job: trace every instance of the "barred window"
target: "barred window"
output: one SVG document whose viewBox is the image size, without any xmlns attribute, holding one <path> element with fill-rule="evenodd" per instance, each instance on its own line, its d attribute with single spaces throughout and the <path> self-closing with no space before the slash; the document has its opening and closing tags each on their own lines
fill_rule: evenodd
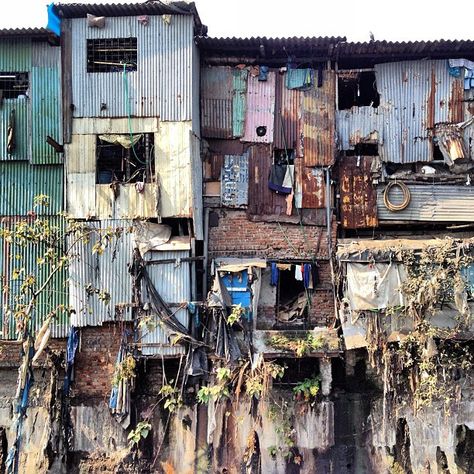
<svg viewBox="0 0 474 474">
<path fill-rule="evenodd" d="M 129 38 L 115 38 L 93 39 L 87 39 L 87 72 L 91 73 L 98 72 L 119 72 L 124 70 L 124 66 L 127 71 L 137 71 L 137 38 L 131 37 Z"/>
<path fill-rule="evenodd" d="M 0 72 L 0 99 L 15 99 L 21 96 L 27 96 L 28 88 L 29 87 L 28 74 L 27 72 Z"/>
</svg>

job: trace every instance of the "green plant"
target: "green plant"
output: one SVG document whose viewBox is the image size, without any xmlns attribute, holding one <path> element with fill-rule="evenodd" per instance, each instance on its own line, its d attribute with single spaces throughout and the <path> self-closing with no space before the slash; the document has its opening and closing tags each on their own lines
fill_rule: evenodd
<svg viewBox="0 0 474 474">
<path fill-rule="evenodd" d="M 136 366 L 136 361 L 134 357 L 129 353 L 124 359 L 115 369 L 113 378 L 112 383 L 113 386 L 118 386 L 121 380 L 129 379 L 130 380 L 136 377 L 136 371 L 135 373 Z"/>
<path fill-rule="evenodd" d="M 230 314 L 227 318 L 227 323 L 231 326 L 237 322 L 239 322 L 244 314 L 245 313 L 245 309 L 240 304 L 233 306 Z"/>
<path fill-rule="evenodd" d="M 292 336 L 288 336 L 281 334 L 271 336 L 268 342 L 273 348 L 289 351 L 293 351 L 296 357 L 302 357 L 310 353 L 325 348 L 325 341 L 322 335 L 316 335 L 310 332 L 308 332 L 305 337 Z"/>
<path fill-rule="evenodd" d="M 161 395 L 165 401 L 164 408 L 168 410 L 171 413 L 177 409 L 182 406 L 183 402 L 180 392 L 177 387 L 172 385 L 174 380 L 170 380 L 170 384 L 164 384 L 159 391 L 159 395 Z"/>
<path fill-rule="evenodd" d="M 131 447 L 138 445 L 141 439 L 145 439 L 148 435 L 151 429 L 151 424 L 145 421 L 140 421 L 137 425 L 135 429 L 130 432 L 127 438 Z"/>
<path fill-rule="evenodd" d="M 305 401 L 309 401 L 314 400 L 319 391 L 320 385 L 320 377 L 316 376 L 317 377 L 307 378 L 297 384 L 293 389 L 294 394 L 297 400 L 303 399 Z"/>
</svg>

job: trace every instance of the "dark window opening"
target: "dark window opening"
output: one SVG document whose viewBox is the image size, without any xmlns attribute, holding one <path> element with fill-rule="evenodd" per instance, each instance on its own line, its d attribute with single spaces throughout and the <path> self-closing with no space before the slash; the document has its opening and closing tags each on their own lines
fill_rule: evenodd
<svg viewBox="0 0 474 474">
<path fill-rule="evenodd" d="M 440 161 L 444 162 L 444 157 L 440 149 L 440 148 L 436 142 L 433 142 L 433 160 L 436 161 Z"/>
<path fill-rule="evenodd" d="M 171 236 L 186 236 L 190 235 L 189 230 L 189 220 L 185 218 L 164 218 L 161 220 L 161 224 L 168 225 L 171 229 Z"/>
<path fill-rule="evenodd" d="M 0 72 L 0 100 L 5 99 L 9 99 L 26 98 L 28 94 L 29 81 L 28 80 L 28 72 Z"/>
<path fill-rule="evenodd" d="M 345 152 L 346 156 L 378 156 L 378 145 L 376 144 L 360 143 L 355 145 L 353 150 L 348 150 Z"/>
<path fill-rule="evenodd" d="M 129 183 L 143 182 L 148 183 L 152 182 L 154 175 L 154 142 L 152 133 L 137 135 L 101 135 L 97 137 L 97 184 L 106 184 L 114 182 Z"/>
<path fill-rule="evenodd" d="M 273 385 L 284 388 L 292 388 L 306 379 L 311 379 L 319 376 L 319 362 L 318 358 L 313 357 L 311 358 L 279 358 L 277 361 L 278 364 L 284 366 L 285 370 L 282 378 L 273 381 Z"/>
<path fill-rule="evenodd" d="M 375 73 L 372 71 L 365 71 L 361 72 L 355 71 L 340 71 L 338 75 L 338 110 L 344 110 L 349 109 L 355 106 L 371 106 L 375 108 L 379 106 L 380 101 L 380 97 L 377 89 Z"/>
<path fill-rule="evenodd" d="M 87 72 L 91 73 L 98 72 L 120 72 L 124 70 L 133 71 L 137 71 L 137 38 L 116 38 L 94 39 L 87 39 Z"/>
<path fill-rule="evenodd" d="M 308 300 L 310 297 L 308 290 L 306 290 L 302 280 L 296 279 L 295 272 L 295 265 L 290 265 L 288 270 L 280 269 L 277 288 L 276 322 L 275 329 L 283 328 L 289 325 L 292 327 L 299 327 L 306 328 L 308 320 Z"/>
<path fill-rule="evenodd" d="M 294 163 L 295 154 L 293 149 L 274 149 L 274 163 L 277 165 L 293 165 Z"/>
</svg>

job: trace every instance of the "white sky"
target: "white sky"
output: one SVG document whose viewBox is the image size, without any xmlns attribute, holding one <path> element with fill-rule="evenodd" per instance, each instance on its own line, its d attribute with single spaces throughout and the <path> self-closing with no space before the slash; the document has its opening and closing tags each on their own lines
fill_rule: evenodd
<svg viewBox="0 0 474 474">
<path fill-rule="evenodd" d="M 474 39 L 474 24 L 473 20 L 474 4 L 472 0 L 459 0 L 452 3 L 436 0 L 286 0 L 195 0 L 201 19 L 209 28 L 209 36 L 339 36 L 347 36 L 349 41 L 368 41 L 370 30 L 375 35 L 375 39 L 398 40 Z M 2 0 L 0 19 L 0 28 L 46 26 L 46 2 L 42 0 Z M 131 0 L 103 0 L 103 3 L 125 3 Z M 101 3 L 86 0 L 81 3 Z"/>
</svg>

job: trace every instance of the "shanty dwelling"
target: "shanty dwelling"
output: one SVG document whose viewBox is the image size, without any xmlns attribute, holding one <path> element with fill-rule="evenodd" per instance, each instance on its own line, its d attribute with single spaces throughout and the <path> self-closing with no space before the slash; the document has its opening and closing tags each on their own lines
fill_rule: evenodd
<svg viewBox="0 0 474 474">
<path fill-rule="evenodd" d="M 46 316 L 60 307 L 68 305 L 68 292 L 64 284 L 66 276 L 64 269 L 53 270 L 51 262 L 39 261 L 45 249 L 46 242 L 35 245 L 26 239 L 11 238 L 11 233 L 41 221 L 50 232 L 62 225 L 58 215 L 63 209 L 64 176 L 62 147 L 60 50 L 58 37 L 45 29 L 25 29 L 0 30 L 0 218 L 2 230 L 2 243 L 0 247 L 0 278 L 2 290 L 1 307 L 0 348 L 0 446 L 1 456 L 0 469 L 4 470 L 7 450 L 18 445 L 20 437 L 28 448 L 29 455 L 21 455 L 22 465 L 31 472 L 37 466 L 44 465 L 46 457 L 44 450 L 56 414 L 51 407 L 49 396 L 55 392 L 51 374 L 57 374 L 58 367 L 53 360 L 39 355 L 35 368 L 29 373 L 18 370 L 24 360 L 25 345 L 21 342 L 25 327 L 25 319 L 22 315 L 27 301 L 25 289 L 34 283 L 28 280 L 33 273 L 36 287 L 40 287 L 48 281 L 49 291 L 39 294 L 29 314 L 28 334 L 32 336 L 38 333 Z M 64 350 L 69 324 L 68 312 L 58 311 L 50 326 L 51 349 Z M 19 397 L 20 393 L 27 393 L 34 377 L 36 390 L 30 394 L 28 417 L 20 422 L 18 413 L 26 411 L 26 402 Z"/>
<path fill-rule="evenodd" d="M 346 371 L 352 361 L 379 375 L 375 380 L 381 392 L 367 410 L 373 447 L 373 457 L 405 472 L 469 472 L 474 464 L 465 449 L 472 449 L 473 430 L 472 373 L 473 249 L 474 189 L 471 185 L 473 167 L 472 143 L 473 123 L 471 111 L 472 42 L 441 42 L 430 43 L 394 43 L 340 44 L 338 53 L 336 130 L 338 154 L 335 176 L 340 227 L 336 258 L 338 320 L 341 326 L 345 349 Z"/>
</svg>

